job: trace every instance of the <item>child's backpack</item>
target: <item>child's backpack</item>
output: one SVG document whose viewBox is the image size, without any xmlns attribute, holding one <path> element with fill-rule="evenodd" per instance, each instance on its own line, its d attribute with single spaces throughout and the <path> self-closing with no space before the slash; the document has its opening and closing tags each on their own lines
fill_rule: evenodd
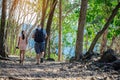
<svg viewBox="0 0 120 80">
<path fill-rule="evenodd" d="M 45 34 L 43 30 L 43 28 L 39 29 L 41 30 L 37 29 L 36 28 L 34 41 L 40 43 L 41 42 L 45 42 Z"/>
</svg>

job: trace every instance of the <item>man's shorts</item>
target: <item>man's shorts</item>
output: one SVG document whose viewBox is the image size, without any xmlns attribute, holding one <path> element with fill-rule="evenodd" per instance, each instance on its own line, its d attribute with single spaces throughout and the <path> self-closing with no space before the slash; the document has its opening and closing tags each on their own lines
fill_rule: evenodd
<svg viewBox="0 0 120 80">
<path fill-rule="evenodd" d="M 45 42 L 43 42 L 39 43 L 35 42 L 35 47 L 34 45 L 35 51 L 38 55 L 39 54 L 45 51 Z"/>
</svg>

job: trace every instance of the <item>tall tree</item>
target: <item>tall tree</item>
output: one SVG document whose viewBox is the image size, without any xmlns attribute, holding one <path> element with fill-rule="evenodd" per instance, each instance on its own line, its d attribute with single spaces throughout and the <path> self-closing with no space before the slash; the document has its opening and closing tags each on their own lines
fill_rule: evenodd
<svg viewBox="0 0 120 80">
<path fill-rule="evenodd" d="M 42 7 L 42 13 L 41 22 L 41 26 L 44 27 L 45 17 L 46 13 L 49 0 L 43 0 Z"/>
<path fill-rule="evenodd" d="M 117 6 L 116 6 L 112 12 L 112 13 L 104 26 L 102 30 L 98 32 L 91 44 L 89 49 L 88 52 L 92 52 L 96 43 L 101 36 L 109 26 L 109 25 L 117 13 L 120 7 L 120 1 Z"/>
<path fill-rule="evenodd" d="M 103 54 L 103 53 L 106 49 L 107 45 L 106 47 L 107 41 L 107 39 L 108 29 L 106 29 L 102 36 L 101 45 L 100 49 L 100 53 Z"/>
<path fill-rule="evenodd" d="M 5 30 L 6 16 L 7 2 L 7 0 L 3 0 L 2 3 L 2 15 L 1 20 L 0 33 L 0 54 L 2 57 L 6 57 L 7 55 L 5 51 L 5 37 L 3 36 L 5 36 L 4 32 Z"/>
<path fill-rule="evenodd" d="M 15 39 L 15 38 L 12 38 L 10 34 L 15 34 L 15 33 L 11 33 L 11 30 L 13 32 L 16 28 L 11 28 L 11 26 L 13 26 L 13 24 L 16 24 L 14 23 L 14 19 L 13 18 L 14 16 L 13 17 L 16 8 L 17 8 L 17 5 L 18 5 L 19 0 L 15 0 L 12 3 L 11 7 L 10 7 L 10 10 L 9 10 L 8 22 L 7 22 L 6 31 L 5 31 L 5 38 L 6 38 L 6 41 L 5 42 L 7 45 L 6 48 L 7 48 L 7 51 L 9 55 L 11 53 L 12 49 L 9 49 L 8 47 L 11 47 L 12 48 L 12 45 L 8 46 L 8 42 L 10 42 L 15 40 L 12 40 L 12 39 Z M 7 39 L 11 37 L 11 41 L 8 41 L 9 39 Z M 14 45 L 14 43 L 10 43 Z M 13 35 L 15 37 L 16 35 Z M 9 34 L 10 33 L 10 34 Z M 15 50 L 14 50 L 15 51 Z"/>
<path fill-rule="evenodd" d="M 58 61 L 61 61 L 62 55 L 62 0 L 59 0 L 59 40 L 58 53 Z"/>
<path fill-rule="evenodd" d="M 47 35 L 46 44 L 46 48 L 49 42 L 48 53 L 48 57 L 50 57 L 50 34 L 52 21 L 55 9 L 56 5 L 58 1 L 57 0 L 53 0 L 52 4 L 51 4 L 49 16 L 47 21 L 47 25 L 46 29 Z"/>
<path fill-rule="evenodd" d="M 9 17 L 10 19 L 13 15 L 13 11 L 14 12 L 18 4 L 19 0 L 14 0 L 9 13 Z"/>
<path fill-rule="evenodd" d="M 107 41 L 108 29 L 106 29 L 102 35 L 102 37 L 100 49 L 100 53 L 103 54 L 103 53 L 107 48 Z M 109 20 L 107 19 L 108 17 L 106 16 L 110 15 L 112 5 L 111 7 L 110 3 L 111 4 L 110 2 L 112 1 L 104 0 L 104 3 L 105 1 L 103 8 L 105 9 L 102 10 L 106 13 L 103 15 L 105 17 L 105 21 Z M 106 8 L 104 8 L 104 7 L 105 7 Z"/>
<path fill-rule="evenodd" d="M 84 32 L 84 28 L 86 20 L 86 18 L 87 6 L 88 0 L 82 0 L 81 5 L 81 7 L 79 15 L 78 29 L 77 35 L 76 46 L 75 52 L 75 56 L 76 60 L 78 60 L 80 55 L 81 53 L 82 55 L 83 47 L 83 40 Z"/>
</svg>

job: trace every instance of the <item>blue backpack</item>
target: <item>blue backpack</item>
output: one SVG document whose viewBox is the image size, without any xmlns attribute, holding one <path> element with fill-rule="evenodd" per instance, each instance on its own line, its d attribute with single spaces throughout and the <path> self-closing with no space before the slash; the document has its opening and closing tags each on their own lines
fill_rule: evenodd
<svg viewBox="0 0 120 80">
<path fill-rule="evenodd" d="M 45 35 L 46 35 L 43 30 L 43 28 L 39 29 L 41 30 L 37 29 L 36 28 L 34 41 L 40 43 L 41 42 L 45 42 Z"/>
</svg>

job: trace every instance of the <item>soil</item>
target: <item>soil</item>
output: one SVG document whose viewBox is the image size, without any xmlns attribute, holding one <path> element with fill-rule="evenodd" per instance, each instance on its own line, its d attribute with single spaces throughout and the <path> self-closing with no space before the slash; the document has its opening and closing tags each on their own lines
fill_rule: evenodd
<svg viewBox="0 0 120 80">
<path fill-rule="evenodd" d="M 108 65 L 95 62 L 95 59 L 90 60 L 85 62 L 73 62 L 71 63 L 67 62 L 63 62 L 47 61 L 43 61 L 45 62 L 38 65 L 36 65 L 35 58 L 26 58 L 24 63 L 23 65 L 19 64 L 18 57 L 13 57 L 12 55 L 11 60 L 11 61 L 0 60 L 0 80 L 120 80 L 120 70 L 115 71 L 113 68 Z"/>
</svg>

